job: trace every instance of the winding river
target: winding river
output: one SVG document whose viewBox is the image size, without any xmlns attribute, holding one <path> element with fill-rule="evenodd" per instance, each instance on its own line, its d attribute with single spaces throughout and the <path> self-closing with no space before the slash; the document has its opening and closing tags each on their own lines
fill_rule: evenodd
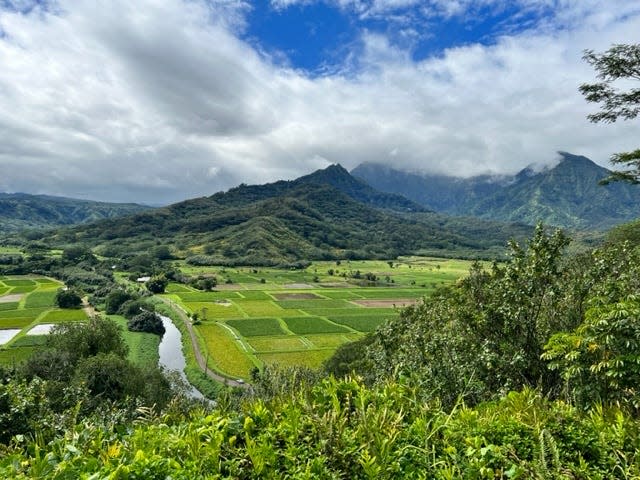
<svg viewBox="0 0 640 480">
<path fill-rule="evenodd" d="M 184 372 L 186 361 L 182 349 L 181 334 L 170 318 L 165 316 L 160 315 L 165 329 L 165 332 L 159 346 L 159 365 L 168 371 L 177 371 L 182 378 L 190 388 L 188 392 L 190 396 L 200 399 L 204 399 L 204 395 L 189 383 Z"/>
</svg>

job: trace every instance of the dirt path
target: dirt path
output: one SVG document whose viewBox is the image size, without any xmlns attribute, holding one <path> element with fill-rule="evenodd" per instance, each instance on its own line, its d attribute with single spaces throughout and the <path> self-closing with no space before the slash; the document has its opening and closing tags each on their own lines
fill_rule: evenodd
<svg viewBox="0 0 640 480">
<path fill-rule="evenodd" d="M 212 379 L 221 383 L 235 387 L 242 388 L 247 388 L 251 387 L 247 383 L 241 382 L 231 378 L 223 376 L 208 368 L 207 363 L 200 349 L 194 329 L 188 316 L 180 307 L 170 300 L 159 297 L 165 303 L 171 307 L 176 312 L 177 312 L 189 332 L 192 346 L 196 360 L 200 368 Z"/>
<path fill-rule="evenodd" d="M 86 297 L 82 299 L 82 308 L 88 317 L 88 318 L 92 318 L 96 316 L 96 312 L 93 306 L 89 303 L 87 298 Z"/>
</svg>

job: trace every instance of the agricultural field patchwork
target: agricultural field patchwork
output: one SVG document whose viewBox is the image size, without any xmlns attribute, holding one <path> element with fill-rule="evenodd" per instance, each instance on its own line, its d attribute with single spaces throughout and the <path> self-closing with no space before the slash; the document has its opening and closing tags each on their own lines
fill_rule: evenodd
<svg viewBox="0 0 640 480">
<path fill-rule="evenodd" d="M 402 307 L 415 304 L 440 286 L 453 282 L 468 272 L 471 262 L 417 257 L 403 257 L 392 262 L 370 261 L 316 262 L 304 270 L 281 270 L 270 268 L 195 267 L 183 264 L 179 266 L 183 274 L 215 276 L 219 284 L 212 292 L 203 292 L 186 285 L 170 282 L 165 295 L 191 314 L 197 314 L 201 322 L 194 327 L 206 349 L 210 365 L 226 375 L 247 379 L 251 369 L 270 363 L 318 367 L 341 345 L 355 340 L 374 330 L 385 321 L 397 317 Z"/>
<path fill-rule="evenodd" d="M 53 307 L 57 289 L 61 287 L 62 283 L 49 278 L 29 276 L 19 277 L 0 277 L 0 364 L 12 364 L 22 362 L 45 343 L 46 336 L 52 325 L 60 322 L 86 320 L 86 314 L 81 310 L 64 310 Z"/>
</svg>

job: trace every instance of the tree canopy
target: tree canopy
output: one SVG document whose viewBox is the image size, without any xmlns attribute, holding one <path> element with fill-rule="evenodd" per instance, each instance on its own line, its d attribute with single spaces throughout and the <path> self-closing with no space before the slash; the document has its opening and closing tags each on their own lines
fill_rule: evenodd
<svg viewBox="0 0 640 480">
<path fill-rule="evenodd" d="M 596 70 L 599 82 L 582 84 L 579 89 L 587 101 L 600 104 L 601 110 L 596 113 L 588 115 L 588 119 L 595 123 L 603 122 L 612 123 L 620 119 L 626 120 L 635 119 L 640 112 L 640 88 L 631 88 L 627 90 L 623 90 L 618 87 L 619 83 L 631 80 L 640 81 L 640 44 L 616 44 L 603 53 L 596 53 L 592 50 L 586 50 L 582 58 Z M 606 184 L 615 181 L 624 181 L 640 185 L 640 148 L 633 151 L 617 153 L 612 155 L 611 162 L 617 165 L 624 165 L 628 169 L 615 171 L 600 183 Z"/>
</svg>

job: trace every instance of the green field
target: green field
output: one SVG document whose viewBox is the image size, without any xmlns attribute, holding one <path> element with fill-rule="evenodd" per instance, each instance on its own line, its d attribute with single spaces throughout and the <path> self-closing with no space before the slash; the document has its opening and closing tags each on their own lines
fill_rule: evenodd
<svg viewBox="0 0 640 480">
<path fill-rule="evenodd" d="M 0 330 L 19 330 L 14 336 L 0 347 L 0 364 L 14 364 L 25 360 L 35 351 L 43 345 L 46 339 L 46 335 L 27 335 L 26 333 L 37 325 L 82 320 L 87 318 L 83 310 L 63 310 L 54 307 L 55 296 L 58 288 L 62 287 L 62 283 L 52 279 L 32 276 L 12 277 L 0 277 Z"/>
<path fill-rule="evenodd" d="M 404 257 L 392 262 L 370 261 L 317 262 L 303 270 L 285 270 L 265 268 L 196 267 L 180 264 L 181 273 L 192 275 L 214 275 L 221 284 L 211 292 L 200 292 L 189 286 L 173 283 L 169 284 L 166 296 L 192 314 L 196 313 L 203 322 L 195 327 L 207 350 L 210 366 L 231 377 L 248 378 L 251 368 L 269 363 L 317 367 L 332 354 L 339 345 L 355 340 L 372 331 L 384 321 L 398 316 L 400 310 L 393 305 L 416 301 L 432 293 L 437 286 L 453 282 L 468 272 L 471 262 L 417 257 Z M 377 282 L 368 282 L 363 278 L 368 274 L 377 278 Z"/>
<path fill-rule="evenodd" d="M 122 335 L 129 349 L 129 359 L 134 363 L 142 367 L 157 365 L 159 360 L 159 352 L 158 348 L 161 340 L 160 336 L 155 334 L 142 332 L 132 332 L 127 329 L 127 319 L 121 316 L 113 315 L 108 317 L 115 321 L 121 327 Z"/>
</svg>

